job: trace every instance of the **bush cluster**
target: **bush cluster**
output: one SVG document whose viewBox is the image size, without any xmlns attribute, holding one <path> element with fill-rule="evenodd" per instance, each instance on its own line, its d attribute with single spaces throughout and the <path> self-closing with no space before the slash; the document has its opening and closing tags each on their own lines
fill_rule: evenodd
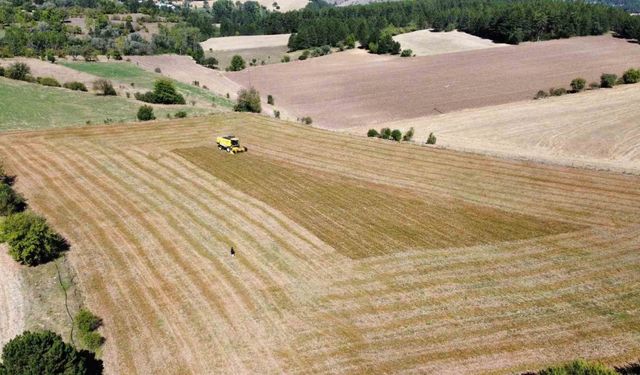
<svg viewBox="0 0 640 375">
<path fill-rule="evenodd" d="M 306 125 L 311 125 L 313 122 L 312 118 L 308 116 L 307 116 L 300 118 L 300 122 Z"/>
<path fill-rule="evenodd" d="M 414 135 L 414 128 L 412 127 L 404 134 L 398 129 L 391 130 L 390 128 L 382 128 L 379 133 L 376 129 L 368 129 L 367 136 L 369 137 L 385 139 L 390 139 L 396 141 L 411 141 Z"/>
<path fill-rule="evenodd" d="M 428 137 L 426 144 L 432 145 L 436 144 L 436 136 L 431 132 Z"/>
<path fill-rule="evenodd" d="M 46 86 L 55 87 L 61 87 L 60 83 L 54 78 L 52 77 L 37 77 L 36 81 L 37 81 L 38 84 Z"/>
<path fill-rule="evenodd" d="M 63 84 L 63 87 L 71 90 L 78 91 L 84 91 L 84 92 L 88 91 L 87 88 L 84 83 L 76 81 L 70 81 L 72 82 L 67 82 Z"/>
<path fill-rule="evenodd" d="M 600 78 L 600 82 L 591 82 L 588 86 L 590 90 L 601 88 L 611 88 L 619 84 L 632 84 L 640 82 L 640 69 L 629 68 L 619 79 L 616 74 L 608 73 L 603 73 Z M 551 96 L 560 96 L 569 93 L 577 93 L 586 89 L 586 79 L 579 77 L 577 77 L 570 82 L 571 91 L 568 91 L 563 88 L 551 88 L 548 93 L 543 90 L 538 91 L 534 97 L 534 99 L 542 99 Z"/>
<path fill-rule="evenodd" d="M 44 218 L 30 211 L 24 211 L 7 216 L 0 233 L 2 239 L 9 244 L 9 254 L 19 263 L 31 266 L 35 266 L 57 258 L 60 254 L 68 249 L 68 245 L 65 239 L 60 235 L 51 229 Z"/>
<path fill-rule="evenodd" d="M 179 111 L 174 114 L 174 116 L 177 118 L 186 118 L 187 116 L 187 112 L 185 111 Z"/>
<path fill-rule="evenodd" d="M 247 112 L 260 113 L 262 109 L 261 106 L 261 101 L 259 92 L 253 87 L 249 89 L 241 89 L 238 93 L 238 97 L 236 105 L 234 107 L 234 111 L 239 112 Z"/>
<path fill-rule="evenodd" d="M 111 81 L 104 79 L 99 79 L 93 82 L 93 89 L 103 96 L 114 96 L 118 94 L 116 92 Z"/>
<path fill-rule="evenodd" d="M 70 344 L 64 342 L 60 336 L 50 331 L 35 332 L 25 331 L 20 335 L 13 338 L 3 347 L 0 368 L 0 374 L 54 374 L 77 375 L 98 375 L 103 373 L 103 362 L 96 358 L 94 353 L 83 350 L 78 350 Z"/>
<path fill-rule="evenodd" d="M 172 81 L 163 78 L 155 81 L 153 90 L 142 94 L 140 93 L 135 93 L 134 95 L 136 99 L 147 103 L 164 104 L 186 104 L 184 97 L 178 93 Z"/>
<path fill-rule="evenodd" d="M 87 309 L 81 309 L 76 315 L 74 321 L 78 331 L 78 335 L 82 344 L 88 349 L 95 352 L 101 347 L 105 340 L 96 330 L 102 325 L 102 320 Z"/>
<path fill-rule="evenodd" d="M 620 374 L 616 370 L 599 363 L 589 362 L 582 360 L 576 360 L 563 365 L 546 368 L 536 373 L 527 373 L 531 375 L 616 375 Z"/>
<path fill-rule="evenodd" d="M 413 55 L 413 51 L 410 49 L 403 49 L 400 55 L 402 57 L 411 57 Z"/>
</svg>

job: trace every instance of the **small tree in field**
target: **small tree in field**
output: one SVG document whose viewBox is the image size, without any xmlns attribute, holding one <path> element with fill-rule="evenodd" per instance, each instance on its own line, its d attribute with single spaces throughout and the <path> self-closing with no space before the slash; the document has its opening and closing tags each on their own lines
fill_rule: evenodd
<svg viewBox="0 0 640 375">
<path fill-rule="evenodd" d="M 267 97 L 267 103 L 270 105 L 274 105 L 274 99 L 272 95 L 270 93 Z"/>
<path fill-rule="evenodd" d="M 571 81 L 570 85 L 573 92 L 579 92 L 583 90 L 585 88 L 586 84 L 586 80 L 582 78 L 576 78 Z"/>
<path fill-rule="evenodd" d="M 139 108 L 137 115 L 138 120 L 142 121 L 146 121 L 153 120 L 156 118 L 153 111 L 153 107 L 146 105 L 144 105 Z"/>
<path fill-rule="evenodd" d="M 414 133 L 414 129 L 412 126 L 403 136 L 402 140 L 405 141 L 410 141 L 413 139 Z"/>
<path fill-rule="evenodd" d="M 6 219 L 2 231 L 2 238 L 9 244 L 9 253 L 14 259 L 22 264 L 33 266 L 40 264 L 45 263 L 58 257 L 60 253 L 68 249 L 68 245 L 64 238 L 50 228 L 44 218 L 30 211 L 26 211 L 10 215 Z"/>
<path fill-rule="evenodd" d="M 431 145 L 436 144 L 436 136 L 431 132 L 428 137 L 426 144 L 430 144 Z"/>
<path fill-rule="evenodd" d="M 29 76 L 31 72 L 30 67 L 24 63 L 18 62 L 12 64 L 6 69 L 5 74 L 6 77 L 11 79 L 20 80 L 26 81 Z"/>
<path fill-rule="evenodd" d="M 402 138 L 402 132 L 398 129 L 394 129 L 391 133 L 391 139 L 392 139 L 399 142 Z"/>
<path fill-rule="evenodd" d="M 367 136 L 370 137 L 378 137 L 380 136 L 379 132 L 375 129 L 369 129 L 367 133 Z"/>
<path fill-rule="evenodd" d="M 99 93 L 100 94 L 106 96 L 113 96 L 117 95 L 115 90 L 111 82 L 111 81 L 104 79 L 99 79 L 93 82 L 93 89 Z"/>
<path fill-rule="evenodd" d="M 382 128 L 380 132 L 380 137 L 383 139 L 390 139 L 391 135 L 391 129 L 389 128 Z"/>
<path fill-rule="evenodd" d="M 238 92 L 238 96 L 237 103 L 234 107 L 234 110 L 238 112 L 246 112 L 261 113 L 261 101 L 259 92 L 254 88 L 247 89 L 242 89 Z"/>
<path fill-rule="evenodd" d="M 617 79 L 617 75 L 615 74 L 609 74 L 605 73 L 601 75 L 601 79 L 600 86 L 603 88 L 613 88 L 616 83 Z"/>
<path fill-rule="evenodd" d="M 239 55 L 234 55 L 231 60 L 230 64 L 227 70 L 232 71 L 240 71 L 246 68 L 246 64 L 243 58 Z"/>
<path fill-rule="evenodd" d="M 631 68 L 624 72 L 623 77 L 622 77 L 625 84 L 632 84 L 640 82 L 640 70 Z"/>
</svg>

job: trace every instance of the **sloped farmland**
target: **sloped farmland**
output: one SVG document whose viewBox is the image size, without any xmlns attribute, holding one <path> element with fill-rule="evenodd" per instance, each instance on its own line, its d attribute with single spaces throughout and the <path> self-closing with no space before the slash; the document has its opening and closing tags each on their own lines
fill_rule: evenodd
<svg viewBox="0 0 640 375">
<path fill-rule="evenodd" d="M 104 318 L 104 356 L 108 374 L 299 373 L 510 373 L 578 357 L 595 358 L 614 363 L 637 359 L 640 354 L 640 253 L 640 177 L 537 165 L 337 134 L 251 115 L 235 114 L 170 122 L 6 134 L 0 137 L 0 153 L 10 171 L 18 176 L 16 188 L 72 242 L 70 256 L 90 308 Z M 232 156 L 215 150 L 214 135 L 236 133 L 249 149 L 249 153 Z M 228 255 L 231 245 L 238 251 L 235 257 Z"/>
<path fill-rule="evenodd" d="M 640 56 L 640 45 L 606 35 L 529 43 L 520 45 L 410 58 L 372 55 L 360 50 L 344 52 L 307 60 L 249 68 L 239 72 L 227 72 L 226 76 L 244 86 L 254 86 L 264 95 L 274 95 L 276 105 L 297 117 L 312 116 L 314 125 L 335 129 L 359 126 L 376 126 L 386 122 L 441 114 L 459 110 L 532 99 L 536 92 L 554 87 L 568 87 L 572 79 L 582 76 L 587 82 L 598 81 L 601 73 L 614 73 L 619 76 L 627 69 L 637 67 Z"/>
</svg>

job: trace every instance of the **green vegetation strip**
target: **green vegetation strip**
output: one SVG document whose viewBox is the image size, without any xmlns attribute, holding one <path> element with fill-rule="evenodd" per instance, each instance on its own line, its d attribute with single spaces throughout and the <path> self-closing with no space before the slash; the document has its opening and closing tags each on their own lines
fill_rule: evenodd
<svg viewBox="0 0 640 375">
<path fill-rule="evenodd" d="M 60 127 L 75 125 L 84 125 L 88 122 L 95 124 L 135 121 L 138 109 L 143 103 L 138 104 L 132 100 L 113 96 L 105 97 L 58 88 L 45 87 L 40 85 L 0 78 L 0 102 L 3 106 L 0 116 L 0 131 Z M 155 108 L 156 117 L 162 118 L 181 110 L 185 111 L 190 115 L 206 113 L 206 109 L 188 106 L 173 106 Z"/>
<path fill-rule="evenodd" d="M 72 69 L 99 77 L 120 82 L 129 85 L 133 84 L 133 89 L 148 90 L 153 89 L 153 83 L 158 79 L 167 77 L 157 73 L 152 73 L 127 62 L 75 62 L 63 61 L 61 64 Z M 183 94 L 188 101 L 192 98 L 213 103 L 217 105 L 230 108 L 234 105 L 230 100 L 214 94 L 208 90 L 181 82 L 172 80 L 180 93 Z"/>
</svg>

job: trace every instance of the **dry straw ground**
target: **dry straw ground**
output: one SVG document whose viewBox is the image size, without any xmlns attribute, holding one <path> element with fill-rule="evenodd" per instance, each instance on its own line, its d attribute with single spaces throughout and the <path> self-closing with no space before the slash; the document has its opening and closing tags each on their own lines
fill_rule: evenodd
<svg viewBox="0 0 640 375">
<path fill-rule="evenodd" d="M 640 177 L 530 164 L 338 134 L 249 115 L 235 114 L 171 122 L 5 134 L 0 137 L 0 152 L 9 170 L 18 176 L 16 188 L 73 243 L 69 256 L 90 308 L 104 318 L 105 358 L 108 374 L 245 373 L 508 373 L 577 357 L 598 358 L 610 362 L 636 360 L 640 354 L 640 237 Z M 230 156 L 212 148 L 215 134 L 236 133 L 249 148 L 248 154 Z M 232 244 L 238 252 L 234 259 L 228 255 Z"/>
<path fill-rule="evenodd" d="M 430 30 L 420 30 L 402 34 L 394 36 L 394 40 L 400 42 L 402 49 L 411 49 L 414 55 L 419 56 L 425 56 L 473 50 L 508 46 L 504 44 L 495 43 L 488 39 L 484 39 L 473 35 L 455 30 L 448 32 L 434 32 Z"/>
<path fill-rule="evenodd" d="M 297 117 L 312 116 L 315 125 L 330 128 L 341 128 L 366 125 L 376 125 L 386 122 L 432 115 L 464 109 L 531 99 L 539 89 L 547 90 L 551 87 L 568 87 L 571 80 L 581 76 L 589 81 L 598 81 L 602 72 L 609 72 L 619 74 L 631 67 L 637 67 L 640 60 L 640 48 L 637 44 L 607 36 L 598 36 L 530 43 L 513 46 L 409 58 L 370 55 L 359 51 L 340 53 L 299 62 L 261 66 L 225 75 L 244 86 L 255 86 L 260 92 L 274 95 L 280 106 Z"/>
</svg>

